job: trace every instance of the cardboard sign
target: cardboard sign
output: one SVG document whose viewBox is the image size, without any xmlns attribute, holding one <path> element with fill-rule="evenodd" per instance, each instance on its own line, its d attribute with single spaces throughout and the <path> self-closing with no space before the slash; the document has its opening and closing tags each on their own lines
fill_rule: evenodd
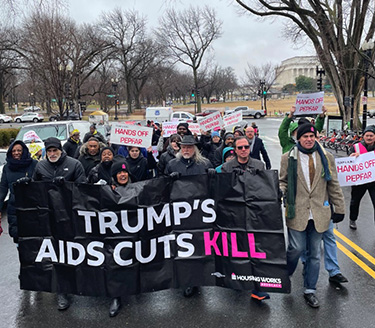
<svg viewBox="0 0 375 328">
<path fill-rule="evenodd" d="M 236 111 L 232 113 L 223 117 L 224 127 L 225 127 L 236 124 L 241 122 L 242 120 L 243 114 L 242 116 L 242 111 Z"/>
<path fill-rule="evenodd" d="M 371 182 L 373 182 L 375 178 L 375 152 L 368 152 L 357 157 L 353 157 L 337 158 L 335 159 L 339 182 L 341 186 L 346 186 L 359 185 Z"/>
<path fill-rule="evenodd" d="M 142 147 L 147 148 L 151 146 L 153 130 L 152 128 L 144 127 L 136 125 L 129 125 L 118 123 L 114 123 L 116 124 L 112 124 L 111 130 L 110 143 L 122 145 L 131 146 Z"/>
<path fill-rule="evenodd" d="M 177 133 L 177 125 L 180 123 L 177 121 L 175 122 L 164 122 L 162 123 L 163 137 L 168 137 L 172 135 Z"/>
<path fill-rule="evenodd" d="M 212 112 L 214 113 L 210 114 L 205 117 L 198 120 L 199 126 L 200 124 L 200 129 L 204 131 L 213 130 L 216 128 L 217 128 L 221 129 L 223 126 L 224 125 L 223 122 L 220 112 Z"/>
<path fill-rule="evenodd" d="M 294 115 L 318 114 L 322 113 L 322 107 L 324 104 L 324 92 L 316 92 L 318 93 L 302 94 L 298 94 L 296 100 L 296 105 L 295 103 L 296 109 Z"/>
</svg>

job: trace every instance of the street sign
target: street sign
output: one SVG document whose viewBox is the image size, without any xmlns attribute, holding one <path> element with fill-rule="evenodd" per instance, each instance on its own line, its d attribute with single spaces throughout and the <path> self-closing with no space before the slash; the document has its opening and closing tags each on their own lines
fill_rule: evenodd
<svg viewBox="0 0 375 328">
<path fill-rule="evenodd" d="M 114 96 L 116 95 L 107 95 L 107 97 L 112 98 L 116 97 Z"/>
<path fill-rule="evenodd" d="M 367 105 L 367 97 L 366 96 L 362 96 L 362 103 L 363 105 Z"/>
</svg>

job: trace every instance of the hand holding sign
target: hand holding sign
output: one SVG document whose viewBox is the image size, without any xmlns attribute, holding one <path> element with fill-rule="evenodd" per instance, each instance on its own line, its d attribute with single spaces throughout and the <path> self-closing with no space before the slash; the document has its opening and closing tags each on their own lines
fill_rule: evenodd
<svg viewBox="0 0 375 328">
<path fill-rule="evenodd" d="M 318 93 L 304 94 L 298 94 L 296 100 L 296 108 L 295 115 L 316 114 L 320 114 L 324 111 L 322 111 L 322 107 L 324 102 L 324 92 L 316 92 Z"/>
</svg>

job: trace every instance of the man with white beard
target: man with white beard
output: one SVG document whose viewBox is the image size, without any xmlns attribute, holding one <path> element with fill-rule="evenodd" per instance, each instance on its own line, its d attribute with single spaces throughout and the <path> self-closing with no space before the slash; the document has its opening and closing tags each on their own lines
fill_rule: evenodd
<svg viewBox="0 0 375 328">
<path fill-rule="evenodd" d="M 63 183 L 64 181 L 68 181 L 80 183 L 84 183 L 86 179 L 83 167 L 81 163 L 78 160 L 68 156 L 62 148 L 60 140 L 54 137 L 50 137 L 44 141 L 46 152 L 46 159 L 43 160 L 37 163 L 33 176 L 33 181 L 52 181 L 56 183 Z M 57 300 L 58 310 L 62 311 L 67 309 L 70 305 L 70 302 L 67 294 L 59 293 L 57 295 Z"/>
</svg>

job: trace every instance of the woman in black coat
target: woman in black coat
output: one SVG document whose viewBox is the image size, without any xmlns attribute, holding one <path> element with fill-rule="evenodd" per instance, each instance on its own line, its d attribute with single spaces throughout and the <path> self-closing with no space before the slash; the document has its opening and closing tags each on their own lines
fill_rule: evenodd
<svg viewBox="0 0 375 328">
<path fill-rule="evenodd" d="M 139 181 L 145 180 L 152 177 L 150 173 L 149 175 L 149 170 L 156 168 L 156 162 L 153 156 L 152 151 L 152 147 L 147 148 L 147 159 L 140 153 L 140 147 L 128 146 L 129 154 L 126 158 L 126 162 L 128 163 L 128 170 L 131 175 L 135 179 L 134 182 Z"/>
<path fill-rule="evenodd" d="M 90 183 L 97 183 L 98 181 L 103 180 L 107 182 L 107 184 L 110 184 L 112 180 L 111 171 L 111 167 L 113 162 L 114 154 L 114 150 L 110 147 L 103 147 L 100 152 L 100 156 L 101 162 L 93 168 L 91 170 L 87 178 L 87 182 Z"/>
<path fill-rule="evenodd" d="M 6 164 L 4 166 L 0 183 L 0 208 L 2 209 L 9 190 L 10 193 L 8 203 L 7 212 L 9 227 L 9 233 L 15 243 L 18 243 L 18 233 L 16 212 L 15 203 L 15 199 L 13 187 L 13 183 L 22 178 L 27 177 L 31 178 L 33 174 L 37 161 L 32 159 L 26 145 L 21 141 L 15 141 L 9 148 L 7 152 Z M 0 235 L 2 230 L 0 225 Z M 0 213 L 0 221 L 1 219 L 1 211 Z"/>
<path fill-rule="evenodd" d="M 177 134 L 172 134 L 169 138 L 169 144 L 167 148 L 167 151 L 163 153 L 160 157 L 159 161 L 157 164 L 158 171 L 160 176 L 166 175 L 165 169 L 169 161 L 175 158 L 180 149 L 179 144 L 180 141 L 181 143 L 181 136 Z"/>
</svg>

